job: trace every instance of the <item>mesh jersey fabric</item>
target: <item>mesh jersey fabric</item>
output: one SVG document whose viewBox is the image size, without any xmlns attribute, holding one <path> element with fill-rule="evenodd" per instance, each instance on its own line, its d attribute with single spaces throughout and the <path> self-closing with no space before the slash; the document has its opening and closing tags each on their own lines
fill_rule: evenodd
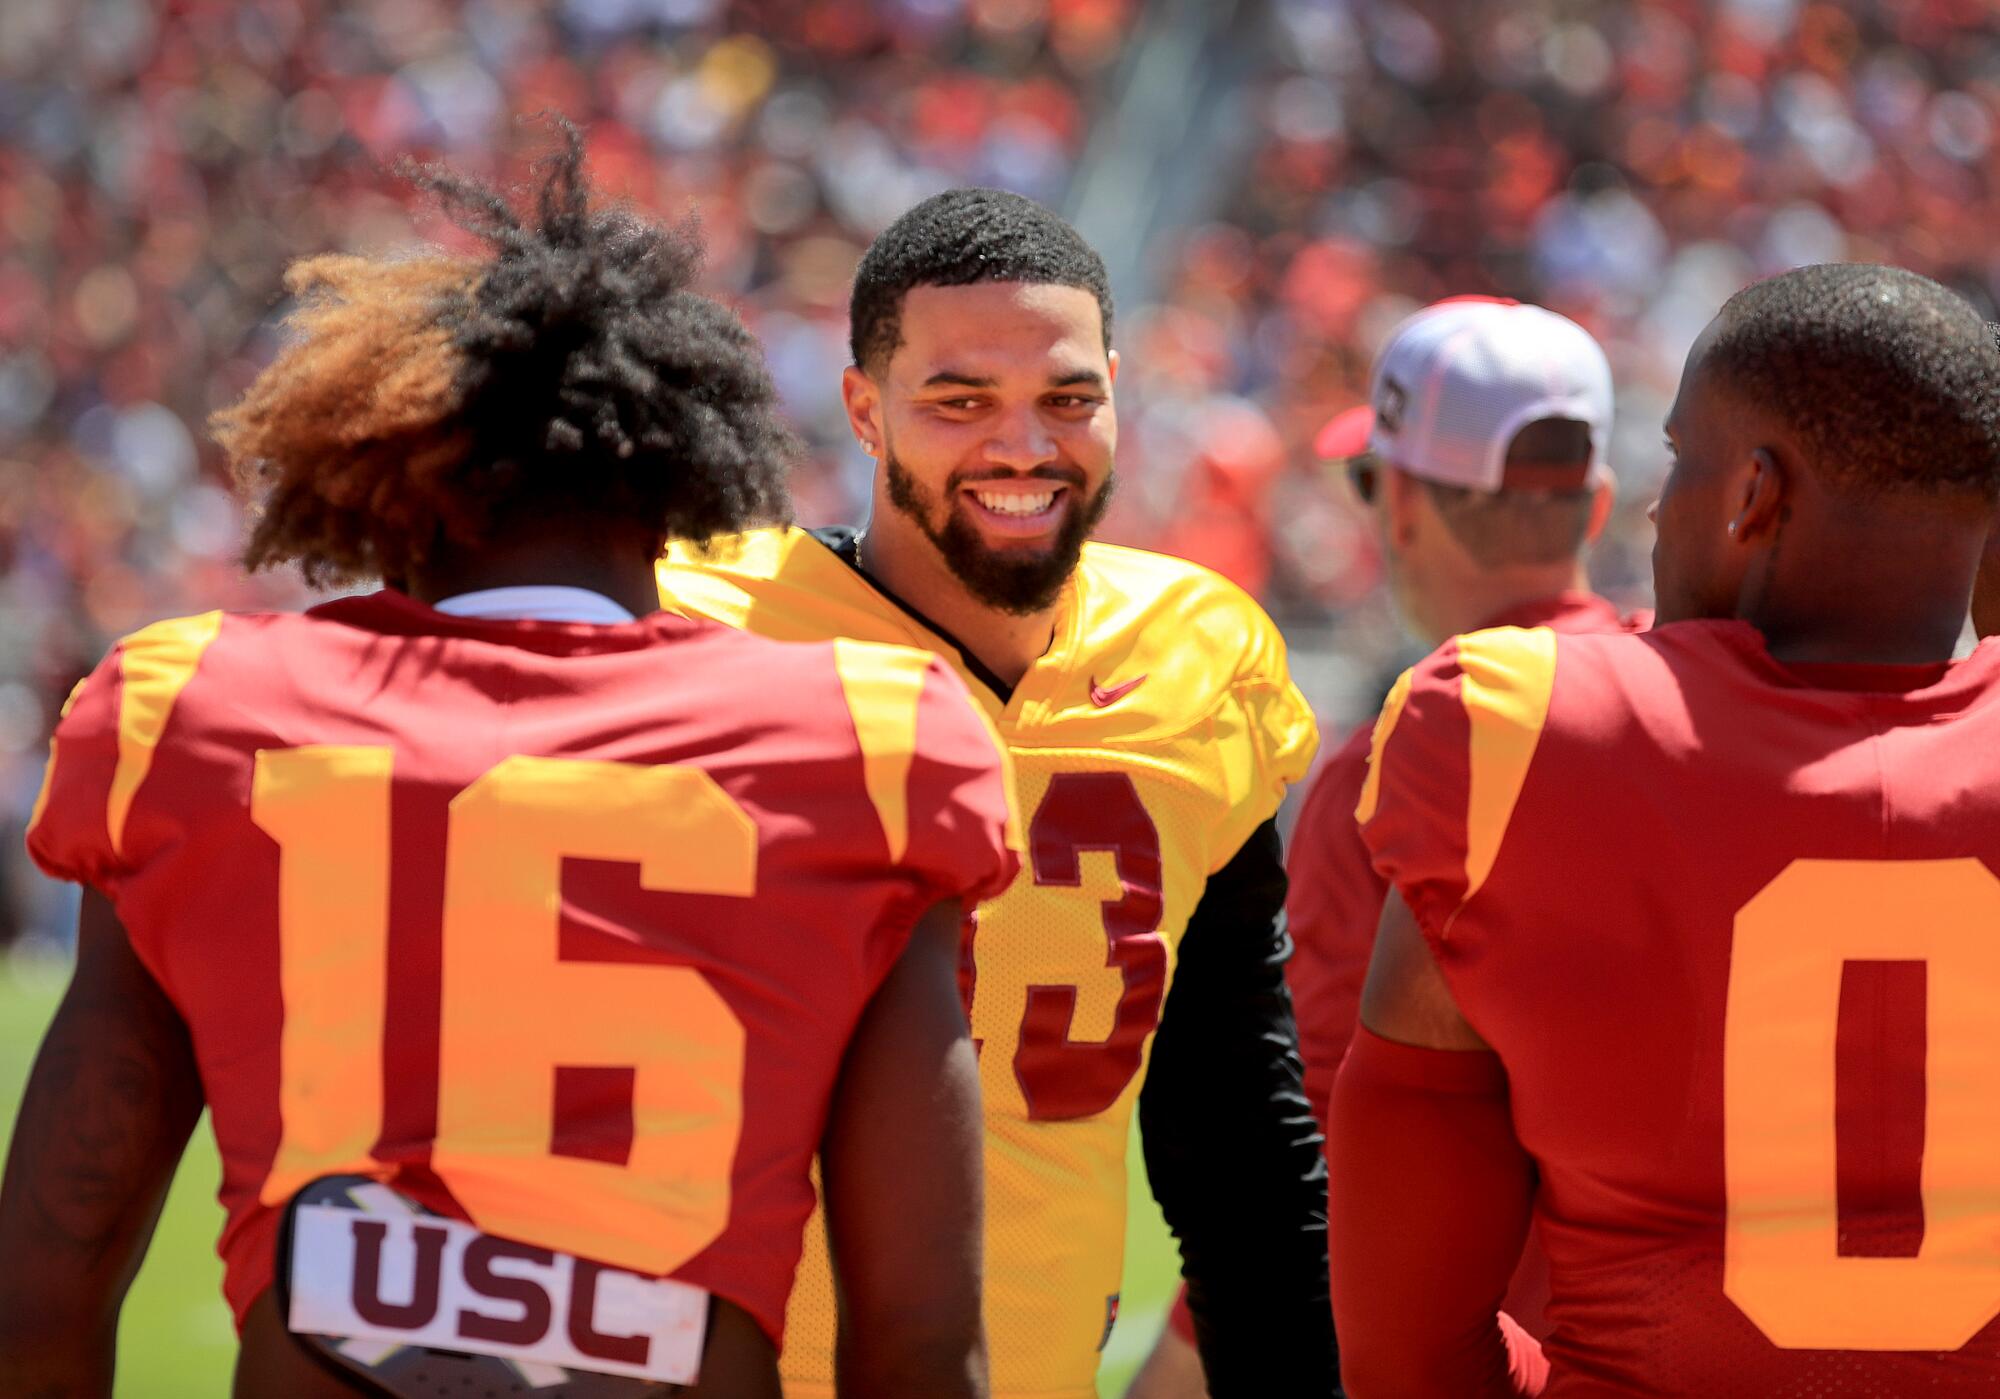
<svg viewBox="0 0 2000 1399">
<path fill-rule="evenodd" d="M 986 1316 L 995 1396 L 1079 1399 L 1094 1395 L 1097 1357 L 1112 1328 L 1122 1269 L 1129 1123 L 1181 935 L 1210 874 L 1228 862 L 1307 767 L 1317 737 L 1309 711 L 1287 674 L 1282 639 L 1258 606 L 1222 578 L 1181 560 L 1091 543 L 1060 601 L 1054 643 L 1004 699 L 949 644 L 803 530 L 757 531 L 702 552 L 675 547 L 660 566 L 663 605 L 788 639 L 846 635 L 929 648 L 953 664 L 988 711 L 1012 757 L 1028 857 L 1010 889 L 979 907 L 971 937 L 969 983 L 986 1110 Z M 793 1303 L 784 1368 L 789 1394 L 830 1394 L 835 1313 L 820 1242 L 810 1242 Z"/>
</svg>

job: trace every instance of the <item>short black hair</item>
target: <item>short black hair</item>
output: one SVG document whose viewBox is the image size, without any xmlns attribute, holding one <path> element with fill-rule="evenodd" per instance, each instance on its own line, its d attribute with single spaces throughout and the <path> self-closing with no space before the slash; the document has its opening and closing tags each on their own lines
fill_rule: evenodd
<svg viewBox="0 0 2000 1399">
<path fill-rule="evenodd" d="M 1968 302 L 1935 281 L 1904 269 L 1870 264 L 1825 264 L 1802 267 L 1751 285 L 1727 302 L 1702 364 L 1745 400 L 1773 409 L 1791 425 L 1811 459 L 1807 465 L 1841 487 L 1862 491 L 2000 495 L 2000 350 L 1985 320 Z"/>
<path fill-rule="evenodd" d="M 783 419 L 761 348 L 734 312 L 694 290 L 704 251 L 693 224 L 664 228 L 623 210 L 594 208 L 583 176 L 584 142 L 575 126 L 556 118 L 560 141 L 525 218 L 498 191 L 439 167 L 404 167 L 417 185 L 441 198 L 455 221 L 493 246 L 487 257 L 315 258 L 294 265 L 286 280 L 300 300 L 290 319 L 299 337 L 257 380 L 241 402 L 215 417 L 216 435 L 260 507 L 245 559 L 252 567 L 294 561 L 313 583 L 376 577 L 399 581 L 446 545 L 474 548 L 549 516 L 634 522 L 667 537 L 703 538 L 789 517 L 787 477 L 800 446 Z"/>
<path fill-rule="evenodd" d="M 1019 194 L 984 188 L 956 188 L 925 199 L 898 218 L 873 241 L 857 269 L 850 305 L 850 348 L 856 364 L 872 372 L 886 362 L 901 342 L 901 311 L 906 293 L 916 286 L 961 286 L 984 282 L 1010 281 L 1076 287 L 1092 293 L 1100 308 L 1105 348 L 1110 348 L 1113 322 L 1112 298 L 1104 262 L 1073 227 L 1045 207 Z"/>
</svg>

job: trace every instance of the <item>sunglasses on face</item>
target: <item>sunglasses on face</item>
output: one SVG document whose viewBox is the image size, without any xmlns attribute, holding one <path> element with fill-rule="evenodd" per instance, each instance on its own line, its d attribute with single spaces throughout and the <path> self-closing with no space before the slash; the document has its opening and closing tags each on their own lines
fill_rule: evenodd
<svg viewBox="0 0 2000 1399">
<path fill-rule="evenodd" d="M 1364 453 L 1349 459 L 1346 464 L 1347 475 L 1356 494 L 1363 504 L 1372 507 L 1375 501 L 1380 478 L 1380 462 L 1373 453 Z"/>
</svg>

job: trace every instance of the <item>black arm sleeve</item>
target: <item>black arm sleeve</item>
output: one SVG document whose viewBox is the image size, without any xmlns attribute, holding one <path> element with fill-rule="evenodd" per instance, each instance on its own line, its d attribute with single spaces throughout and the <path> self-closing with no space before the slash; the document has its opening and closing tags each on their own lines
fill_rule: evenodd
<svg viewBox="0 0 2000 1399">
<path fill-rule="evenodd" d="M 1320 1133 L 1304 1093 L 1296 1024 L 1282 969 L 1292 950 L 1283 919 L 1286 879 L 1276 822 L 1266 822 L 1224 868 L 1211 877 L 1186 932 L 1139 1102 L 1142 1142 L 1152 1187 L 1181 1250 L 1189 1306 L 1212 1399 L 1317 1399 L 1338 1393 L 1338 1364 L 1329 1294 L 1326 1172 Z"/>
</svg>

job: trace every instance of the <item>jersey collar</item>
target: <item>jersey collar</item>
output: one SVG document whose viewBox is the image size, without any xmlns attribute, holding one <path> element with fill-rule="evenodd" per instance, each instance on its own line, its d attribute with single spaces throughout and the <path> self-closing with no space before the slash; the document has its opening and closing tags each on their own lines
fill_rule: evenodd
<svg viewBox="0 0 2000 1399">
<path fill-rule="evenodd" d="M 1582 590 L 1567 590 L 1515 606 L 1486 621 L 1479 630 L 1501 627 L 1533 628 L 1547 626 L 1559 631 L 1612 631 L 1620 628 L 1621 615 L 1615 605 L 1601 596 Z"/>
<path fill-rule="evenodd" d="M 1078 642 L 1081 615 L 1082 563 L 1070 575 L 1059 598 L 1049 649 L 1030 666 L 1020 685 L 1008 686 L 961 641 L 908 602 L 889 590 L 863 568 L 859 555 L 860 531 L 850 526 L 833 526 L 804 531 L 807 535 L 842 562 L 863 585 L 893 605 L 956 653 L 963 669 L 991 691 L 998 700 L 1004 715 L 1021 710 L 1015 703 L 1017 693 L 1044 664 L 1053 663 L 1059 669 Z"/>
<path fill-rule="evenodd" d="M 636 616 L 614 600 L 593 590 L 567 585 L 523 585 L 474 590 L 436 601 L 433 609 L 450 616 L 486 620 L 532 621 L 616 625 L 636 621 Z"/>
</svg>

